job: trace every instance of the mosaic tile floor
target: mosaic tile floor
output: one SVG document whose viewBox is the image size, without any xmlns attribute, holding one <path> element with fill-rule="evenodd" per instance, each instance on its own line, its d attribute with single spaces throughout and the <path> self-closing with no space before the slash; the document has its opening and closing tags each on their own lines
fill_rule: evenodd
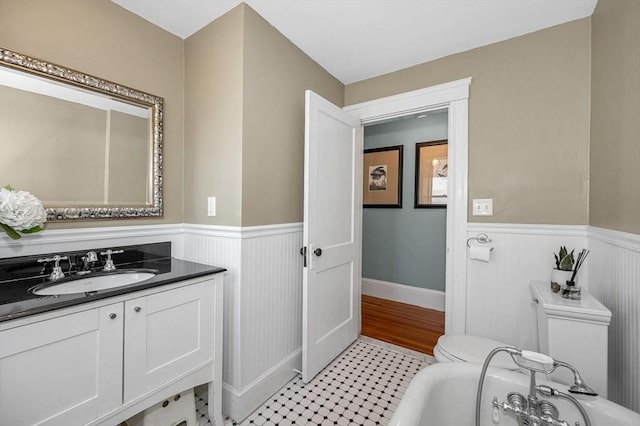
<svg viewBox="0 0 640 426">
<path fill-rule="evenodd" d="M 432 357 L 367 338 L 360 338 L 309 383 L 305 385 L 300 376 L 296 377 L 241 423 L 240 426 L 311 425 L 386 425 L 393 414 L 403 394 L 414 375 L 433 361 Z M 213 426 L 206 415 L 206 394 L 196 393 L 196 405 L 200 426 Z"/>
</svg>

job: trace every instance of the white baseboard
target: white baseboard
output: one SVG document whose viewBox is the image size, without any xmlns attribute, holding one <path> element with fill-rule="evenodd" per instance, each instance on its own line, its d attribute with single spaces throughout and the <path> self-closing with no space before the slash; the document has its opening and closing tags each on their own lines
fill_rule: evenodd
<svg viewBox="0 0 640 426">
<path fill-rule="evenodd" d="M 369 296 L 376 297 L 435 310 L 441 311 L 445 311 L 445 292 L 420 288 L 396 283 L 372 279 L 362 277 L 362 294 Z"/>
<path fill-rule="evenodd" d="M 247 417 L 288 382 L 296 376 L 296 370 L 301 369 L 302 359 L 302 351 L 301 347 L 278 364 L 266 372 L 240 391 L 224 383 L 222 395 L 223 399 L 223 413 L 239 423 Z"/>
</svg>

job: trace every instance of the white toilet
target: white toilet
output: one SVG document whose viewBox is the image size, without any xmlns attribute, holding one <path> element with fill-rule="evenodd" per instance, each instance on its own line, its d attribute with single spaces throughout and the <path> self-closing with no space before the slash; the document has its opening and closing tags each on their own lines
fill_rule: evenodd
<svg viewBox="0 0 640 426">
<path fill-rule="evenodd" d="M 482 364 L 491 351 L 497 347 L 510 346 L 503 343 L 485 338 L 469 335 L 443 335 L 438 340 L 437 344 L 434 349 L 434 356 L 438 362 L 469 362 Z M 517 371 L 518 367 L 507 353 L 501 352 L 496 355 L 491 362 L 491 366 Z"/>
<path fill-rule="evenodd" d="M 599 394 L 606 397 L 607 393 L 607 331 L 611 317 L 611 312 L 586 291 L 581 301 L 562 299 L 558 293 L 551 293 L 548 282 L 530 282 L 530 288 L 533 300 L 537 303 L 537 322 L 539 351 L 553 357 L 570 363 L 580 370 L 582 375 Z M 452 335 L 442 335 L 434 349 L 434 356 L 438 362 L 470 362 L 482 364 L 490 352 L 497 347 L 512 346 L 501 342 L 470 335 Z M 491 366 L 514 370 L 519 369 L 507 353 L 501 352 L 496 355 L 491 362 Z M 559 372 L 567 375 L 560 378 L 556 372 L 553 377 L 559 377 L 560 382 L 569 383 L 573 376 L 565 372 Z"/>
</svg>

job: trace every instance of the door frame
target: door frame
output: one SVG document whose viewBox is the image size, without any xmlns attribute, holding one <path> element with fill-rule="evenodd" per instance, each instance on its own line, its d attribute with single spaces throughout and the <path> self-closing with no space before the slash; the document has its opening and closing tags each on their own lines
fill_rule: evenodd
<svg viewBox="0 0 640 426">
<path fill-rule="evenodd" d="M 465 334 L 466 330 L 467 282 L 467 257 L 466 253 L 468 198 L 468 107 L 469 89 L 471 77 L 348 106 L 343 109 L 359 118 L 363 125 L 433 110 L 447 108 L 448 112 L 449 173 L 448 190 L 449 195 L 447 208 L 445 302 L 445 334 Z M 357 153 L 362 158 L 363 152 Z M 363 214 L 361 205 L 359 213 Z"/>
</svg>

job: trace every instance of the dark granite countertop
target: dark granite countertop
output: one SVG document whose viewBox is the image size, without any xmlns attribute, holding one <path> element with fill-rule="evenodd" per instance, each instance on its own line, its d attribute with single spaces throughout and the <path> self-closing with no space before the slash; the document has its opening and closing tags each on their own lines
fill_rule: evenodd
<svg viewBox="0 0 640 426">
<path fill-rule="evenodd" d="M 67 307 L 91 302 L 133 292 L 173 283 L 188 279 L 224 272 L 224 268 L 190 262 L 169 257 L 149 256 L 141 256 L 143 258 L 121 264 L 116 263 L 118 269 L 153 269 L 159 272 L 156 276 L 148 280 L 125 286 L 106 290 L 55 296 L 40 296 L 32 293 L 33 287 L 51 282 L 45 274 L 34 277 L 21 277 L 10 279 L 0 280 L 0 322 L 14 319 Z M 88 277 L 84 276 L 74 276 L 64 279 L 65 281 Z M 91 273 L 97 275 L 102 272 L 97 271 Z"/>
</svg>

